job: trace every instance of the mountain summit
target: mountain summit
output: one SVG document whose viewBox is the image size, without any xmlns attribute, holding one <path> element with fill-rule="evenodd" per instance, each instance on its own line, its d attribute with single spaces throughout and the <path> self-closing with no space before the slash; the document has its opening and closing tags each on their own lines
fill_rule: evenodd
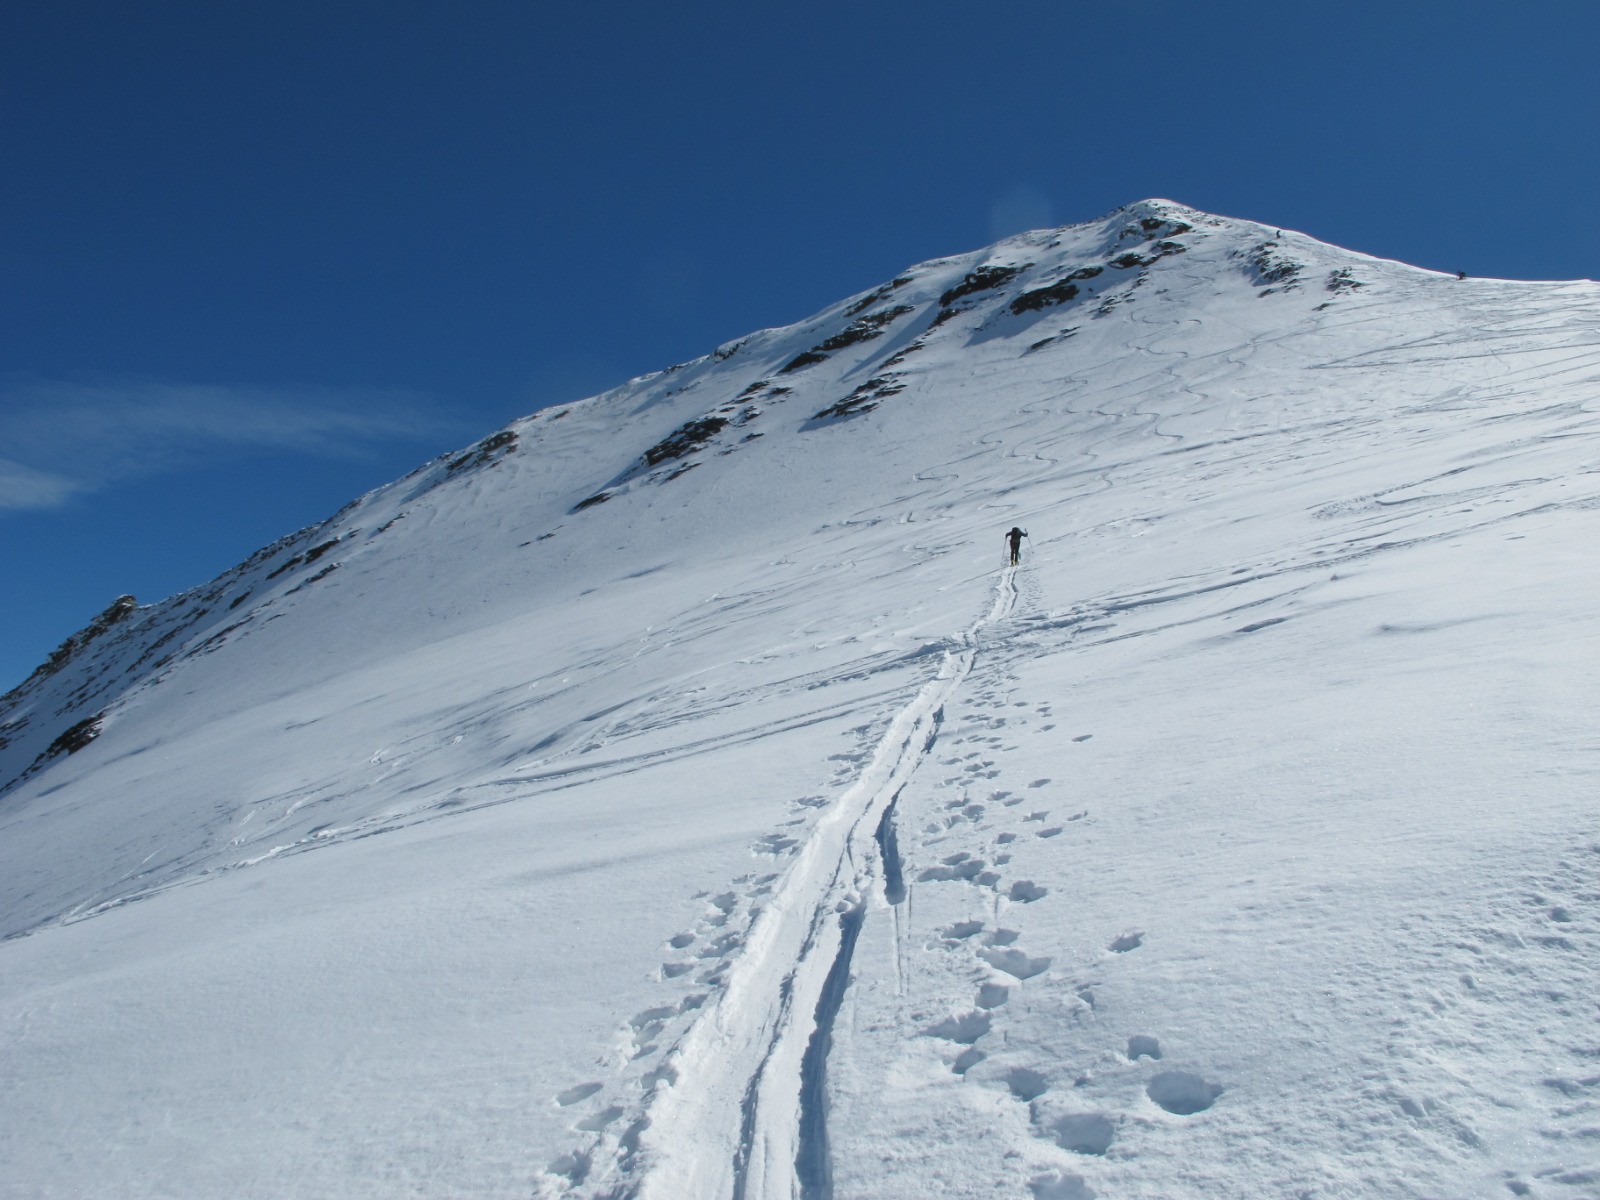
<svg viewBox="0 0 1600 1200">
<path fill-rule="evenodd" d="M 0 1003 L 7 1087 L 0 1102 L 0 1196 L 997 1197 L 1574 1194 L 1595 1177 L 1591 995 L 1600 981 L 1594 693 L 1600 286 L 1459 279 L 1341 250 L 1308 237 L 1151 199 L 1091 221 L 924 263 L 795 325 L 753 333 L 702 358 L 519 421 L 366 496 L 197 589 L 146 607 L 123 596 L 0 702 Z M 1030 533 L 1014 569 L 1001 536 L 1014 524 Z"/>
</svg>

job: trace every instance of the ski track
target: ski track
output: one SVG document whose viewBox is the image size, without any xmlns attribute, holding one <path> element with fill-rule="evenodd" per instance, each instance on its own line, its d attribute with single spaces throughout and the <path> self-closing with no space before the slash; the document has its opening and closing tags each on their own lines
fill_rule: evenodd
<svg viewBox="0 0 1600 1200">
<path fill-rule="evenodd" d="M 833 1022 L 848 989 L 855 941 L 870 906 L 892 907 L 903 888 L 890 819 L 895 801 L 930 752 L 946 708 L 973 668 L 981 630 L 1010 614 L 1018 598 L 1014 567 L 1001 569 L 988 612 L 952 639 L 938 672 L 895 717 L 857 778 L 816 824 L 783 880 L 751 927 L 744 950 L 731 964 L 723 988 L 676 1045 L 645 1115 L 615 1142 L 610 1163 L 585 1174 L 586 1196 L 665 1200 L 832 1200 L 827 1119 L 826 1068 Z"/>
</svg>

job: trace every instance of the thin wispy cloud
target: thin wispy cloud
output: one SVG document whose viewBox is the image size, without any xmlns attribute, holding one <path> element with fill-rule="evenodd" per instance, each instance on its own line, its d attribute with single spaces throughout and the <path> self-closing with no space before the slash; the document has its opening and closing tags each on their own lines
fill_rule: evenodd
<svg viewBox="0 0 1600 1200">
<path fill-rule="evenodd" d="M 50 509 L 59 507 L 83 490 L 70 479 L 60 475 L 35 469 L 6 459 L 0 459 L 0 512 L 26 510 Z"/>
<path fill-rule="evenodd" d="M 395 391 L 237 385 L 174 384 L 148 380 L 83 382 L 12 377 L 0 380 L 0 513 L 58 508 L 81 496 L 126 482 L 246 453 L 263 451 L 322 456 L 359 457 L 386 445 L 436 443 L 451 436 L 471 435 L 436 402 L 419 394 Z"/>
</svg>

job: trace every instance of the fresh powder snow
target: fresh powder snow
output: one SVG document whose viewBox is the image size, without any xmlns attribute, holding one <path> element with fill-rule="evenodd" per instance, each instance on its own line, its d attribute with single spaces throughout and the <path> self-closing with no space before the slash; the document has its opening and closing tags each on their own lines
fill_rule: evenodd
<svg viewBox="0 0 1600 1200">
<path fill-rule="evenodd" d="M 496 1197 L 787 1200 L 1600 1196 L 1600 741 L 1595 733 L 1600 637 L 1600 286 L 1457 279 L 1156 200 L 1101 218 L 924 264 L 794 326 L 758 332 L 692 362 L 520 421 L 359 500 L 200 588 L 148 606 L 123 597 L 0 704 L 0 1197 Z M 1015 524 L 1030 534 L 1013 569 L 1003 535 Z"/>
</svg>

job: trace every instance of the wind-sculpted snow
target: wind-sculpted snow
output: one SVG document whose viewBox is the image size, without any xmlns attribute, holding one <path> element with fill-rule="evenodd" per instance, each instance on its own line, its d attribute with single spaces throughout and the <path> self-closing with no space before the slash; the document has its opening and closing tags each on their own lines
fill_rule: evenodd
<svg viewBox="0 0 1600 1200">
<path fill-rule="evenodd" d="M 1600 832 L 1592 805 L 1600 495 L 1600 288 L 1458 279 L 1349 253 L 1302 236 L 1155 202 L 914 267 L 807 320 L 490 433 L 177 598 L 117 603 L 0 705 L 0 1195 L 791 1198 L 1584 1195 L 1600 1175 L 1591 997 L 1600 983 Z M 1004 565 L 1002 531 L 1027 528 L 1021 567 Z"/>
</svg>

